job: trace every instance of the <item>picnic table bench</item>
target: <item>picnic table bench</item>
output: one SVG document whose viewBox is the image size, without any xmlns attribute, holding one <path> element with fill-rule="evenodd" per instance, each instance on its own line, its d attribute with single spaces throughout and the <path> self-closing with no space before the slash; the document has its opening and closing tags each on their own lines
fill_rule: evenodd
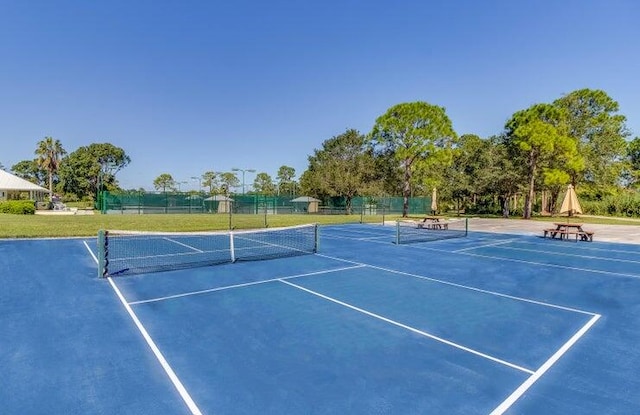
<svg viewBox="0 0 640 415">
<path fill-rule="evenodd" d="M 557 228 L 548 228 L 543 230 L 544 233 L 543 238 L 546 238 L 548 236 L 552 239 L 558 238 L 559 239 L 569 239 L 569 237 L 574 236 L 576 242 L 579 240 L 592 242 L 593 238 L 594 232 L 590 231 L 587 231 L 582 228 L 582 224 L 574 223 L 553 223 Z"/>
<path fill-rule="evenodd" d="M 418 228 L 425 229 L 439 229 L 448 230 L 448 223 L 440 221 L 445 218 L 434 216 L 426 216 L 422 220 L 418 222 Z"/>
</svg>

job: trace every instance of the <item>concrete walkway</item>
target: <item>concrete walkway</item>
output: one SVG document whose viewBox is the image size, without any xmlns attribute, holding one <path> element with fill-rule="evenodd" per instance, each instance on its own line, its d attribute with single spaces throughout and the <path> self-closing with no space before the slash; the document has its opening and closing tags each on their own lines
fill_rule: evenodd
<svg viewBox="0 0 640 415">
<path fill-rule="evenodd" d="M 548 222 L 518 219 L 501 219 L 469 218 L 469 229 L 472 231 L 480 231 L 513 234 L 543 236 L 543 229 L 553 227 L 552 223 Z M 595 232 L 594 237 L 594 241 L 600 241 L 624 243 L 640 244 L 640 222 L 632 220 L 628 225 L 585 224 L 583 229 Z M 580 223 L 579 219 L 574 218 L 570 222 Z M 566 219 L 562 219 L 558 218 L 558 221 L 565 221 Z"/>
</svg>

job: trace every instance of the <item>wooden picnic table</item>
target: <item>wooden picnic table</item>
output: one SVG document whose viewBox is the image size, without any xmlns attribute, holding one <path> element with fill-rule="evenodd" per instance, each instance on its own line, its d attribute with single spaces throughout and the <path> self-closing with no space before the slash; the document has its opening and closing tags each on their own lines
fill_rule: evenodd
<svg viewBox="0 0 640 415">
<path fill-rule="evenodd" d="M 571 236 L 575 236 L 576 241 L 580 240 L 585 241 L 592 241 L 594 232 L 587 231 L 582 228 L 583 224 L 577 223 L 561 222 L 563 223 L 554 223 L 555 228 L 543 229 L 544 233 L 543 237 L 547 237 L 548 234 L 551 239 L 557 238 L 560 239 L 567 239 Z"/>
<path fill-rule="evenodd" d="M 440 222 L 446 218 L 435 216 L 427 216 L 422 219 L 422 221 L 418 222 L 418 228 L 427 229 L 448 229 L 448 223 Z"/>
</svg>

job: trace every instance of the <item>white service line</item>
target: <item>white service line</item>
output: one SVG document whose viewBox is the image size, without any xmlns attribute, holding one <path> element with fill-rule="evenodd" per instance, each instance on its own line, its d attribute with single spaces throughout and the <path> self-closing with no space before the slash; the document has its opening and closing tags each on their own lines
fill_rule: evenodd
<svg viewBox="0 0 640 415">
<path fill-rule="evenodd" d="M 340 261 L 361 265 L 391 273 L 407 276 L 454 287 L 473 291 L 481 293 L 510 299 L 539 305 L 543 306 L 592 316 L 597 314 L 592 312 L 540 301 L 511 295 L 460 284 L 434 278 L 420 275 L 372 265 L 320 254 L 316 254 L 316 255 Z"/>
<path fill-rule="evenodd" d="M 572 257 L 588 259 L 595 259 L 604 261 L 608 261 L 626 263 L 640 264 L 640 261 L 636 260 L 632 260 L 590 255 L 583 255 L 564 252 L 553 251 L 532 249 L 527 248 L 509 247 L 499 247 L 502 249 L 513 250 L 517 251 L 530 252 L 541 253 L 553 255 L 558 255 L 568 257 Z M 458 253 L 460 251 L 453 251 Z"/>
<path fill-rule="evenodd" d="M 429 338 L 466 352 L 479 356 L 492 361 L 529 374 L 535 373 L 531 370 L 506 361 L 472 349 L 442 338 L 412 327 L 371 312 L 322 294 L 285 280 L 279 280 L 283 283 L 324 299 L 335 303 L 359 312 L 383 321 Z"/>
<path fill-rule="evenodd" d="M 475 254 L 466 252 L 462 252 L 461 255 L 467 255 L 476 257 L 494 259 L 513 262 L 521 263 L 544 266 L 548 267 L 557 268 L 594 273 L 626 277 L 638 279 L 640 278 L 640 275 L 636 274 L 631 274 L 598 270 L 587 268 L 583 268 L 553 264 L 531 261 L 509 258 L 486 255 Z"/>
<path fill-rule="evenodd" d="M 509 240 L 505 240 L 493 243 L 475 246 L 465 248 L 452 251 L 453 253 L 457 253 L 469 250 L 477 249 L 487 247 L 497 246 L 509 243 L 518 240 L 516 239 L 507 239 Z"/>
<path fill-rule="evenodd" d="M 200 253 L 201 253 L 205 252 L 192 246 L 175 240 L 168 237 L 164 237 L 163 239 L 182 246 Z"/>
<path fill-rule="evenodd" d="M 226 290 L 230 289 L 239 288 L 278 281 L 298 278 L 306 276 L 317 275 L 365 267 L 365 265 L 357 265 L 355 266 L 338 268 L 334 269 L 326 270 L 294 275 L 286 277 L 280 277 L 269 279 L 226 286 L 189 292 L 144 300 L 134 301 L 127 303 L 130 305 L 134 305 L 143 304 L 162 301 L 172 299 L 208 293 Z"/>
<path fill-rule="evenodd" d="M 192 414 L 197 415 L 202 415 L 202 413 L 163 355 L 124 297 L 110 276 L 106 278 L 127 312 L 140 332 L 162 367 L 169 378 Z M 83 241 L 84 244 L 97 264 L 98 260 L 86 242 L 87 241 Z"/>
<path fill-rule="evenodd" d="M 596 314 L 553 355 L 521 385 L 504 401 L 495 409 L 491 413 L 491 415 L 501 415 L 506 411 L 550 368 L 597 322 L 601 315 Z"/>
<path fill-rule="evenodd" d="M 482 258 L 494 259 L 502 261 L 515 262 L 554 268 L 566 269 L 570 270 L 609 275 L 625 277 L 640 279 L 640 274 L 631 274 L 598 270 L 587 268 L 583 268 L 554 264 L 510 258 L 488 255 L 484 255 L 467 252 L 458 252 L 435 248 L 431 248 L 427 247 L 408 244 L 409 245 L 401 245 L 407 248 L 418 250 L 434 252 L 439 252 L 451 254 L 465 255 Z"/>
</svg>

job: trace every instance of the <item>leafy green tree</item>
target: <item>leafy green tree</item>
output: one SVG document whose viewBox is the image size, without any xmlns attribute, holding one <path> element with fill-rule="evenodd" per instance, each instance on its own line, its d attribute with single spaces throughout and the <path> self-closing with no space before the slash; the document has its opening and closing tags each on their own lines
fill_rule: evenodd
<svg viewBox="0 0 640 415">
<path fill-rule="evenodd" d="M 407 216 L 413 175 L 414 171 L 421 167 L 427 166 L 431 164 L 445 164 L 450 161 L 452 145 L 456 142 L 457 136 L 447 115 L 444 108 L 423 102 L 413 102 L 394 105 L 384 114 L 377 118 L 370 136 L 372 146 L 379 152 L 393 154 L 403 173 L 403 216 Z"/>
<path fill-rule="evenodd" d="M 32 160 L 24 160 L 17 163 L 11 167 L 11 171 L 17 176 L 29 181 L 33 183 L 41 186 L 46 185 L 46 180 L 47 172 L 40 168 L 36 158 Z"/>
<path fill-rule="evenodd" d="M 223 194 L 229 194 L 229 189 L 235 188 L 240 186 L 240 181 L 236 174 L 232 172 L 224 172 L 220 174 L 220 180 Z"/>
<path fill-rule="evenodd" d="M 527 219 L 531 218 L 535 193 L 535 184 L 541 172 L 551 165 L 551 160 L 570 162 L 572 158 L 578 157 L 576 141 L 567 135 L 566 124 L 564 120 L 564 112 L 557 107 L 550 104 L 536 104 L 528 109 L 516 112 L 506 124 L 506 138 L 513 152 L 522 158 L 526 167 L 527 186 L 528 190 L 525 197 L 525 205 L 523 217 Z"/>
<path fill-rule="evenodd" d="M 206 171 L 201 177 L 202 181 L 202 185 L 209 188 L 209 194 L 220 193 L 219 173 L 212 171 Z"/>
<path fill-rule="evenodd" d="M 53 195 L 53 186 L 54 176 L 58 171 L 61 159 L 66 154 L 66 150 L 63 147 L 60 141 L 51 137 L 46 137 L 38 143 L 35 153 L 37 157 L 38 166 L 48 173 L 48 187 L 51 195 Z"/>
<path fill-rule="evenodd" d="M 453 151 L 453 161 L 437 184 L 441 198 L 450 197 L 455 201 L 458 209 L 463 208 L 482 213 L 493 213 L 500 210 L 505 218 L 510 215 L 510 198 L 518 192 L 521 179 L 521 175 L 509 156 L 501 137 L 495 136 L 488 139 L 483 139 L 476 135 L 466 134 L 461 136 Z M 499 205 L 494 204 L 497 199 Z"/>
<path fill-rule="evenodd" d="M 130 163 L 130 159 L 123 149 L 108 143 L 94 143 L 87 146 L 80 147 L 62 160 L 59 173 L 61 189 L 66 193 L 75 195 L 79 198 L 93 197 L 101 190 L 114 190 L 119 189 L 115 174 Z"/>
<path fill-rule="evenodd" d="M 636 137 L 636 138 L 629 142 L 627 149 L 628 168 L 626 180 L 629 185 L 632 185 L 640 183 L 640 137 Z"/>
<path fill-rule="evenodd" d="M 618 185 L 623 167 L 627 148 L 626 139 L 630 134 L 625 125 L 626 117 L 618 113 L 619 109 L 618 103 L 601 90 L 580 89 L 572 92 L 555 101 L 554 105 L 564 110 L 568 129 L 567 135 L 577 140 L 579 153 L 584 157 L 584 162 L 577 171 L 570 171 L 574 187 L 583 182 L 592 188 L 595 193 L 600 196 L 604 194 L 611 193 L 611 189 Z"/>
<path fill-rule="evenodd" d="M 289 166 L 283 165 L 278 169 L 276 181 L 277 181 L 278 194 L 286 194 L 293 195 L 295 192 L 296 183 L 294 179 L 295 177 L 295 169 Z"/>
<path fill-rule="evenodd" d="M 366 147 L 366 137 L 353 129 L 349 129 L 344 133 L 323 142 L 321 150 L 315 149 L 313 155 L 309 157 L 309 167 L 302 176 L 301 185 L 306 194 L 322 198 L 329 196 L 336 196 L 345 198 L 347 215 L 351 213 L 352 201 L 353 197 L 366 193 L 375 174 L 373 152 Z"/>
<path fill-rule="evenodd" d="M 259 194 L 266 195 L 273 195 L 276 191 L 276 187 L 270 175 L 266 173 L 262 172 L 257 174 L 254 180 L 253 186 L 254 192 Z"/>
<path fill-rule="evenodd" d="M 477 192 L 483 194 L 497 195 L 499 200 L 502 214 L 506 219 L 510 214 L 509 202 L 512 196 L 519 192 L 522 180 L 519 172 L 515 165 L 517 160 L 510 158 L 507 146 L 503 143 L 501 138 L 494 136 L 484 142 L 482 149 L 482 155 L 477 165 L 478 169 L 476 176 L 477 183 L 475 184 Z"/>
<path fill-rule="evenodd" d="M 635 170 L 640 170 L 640 137 L 637 137 L 628 143 L 628 147 L 627 152 L 631 166 Z"/>
<path fill-rule="evenodd" d="M 163 173 L 154 179 L 153 184 L 155 189 L 164 192 L 171 191 L 175 191 L 177 186 L 176 182 L 173 178 L 171 174 L 167 173 Z"/>
<path fill-rule="evenodd" d="M 437 170 L 431 173 L 432 178 L 430 185 L 440 189 L 440 198 L 449 197 L 456 201 L 458 209 L 463 201 L 472 195 L 480 192 L 478 187 L 478 173 L 482 167 L 486 150 L 487 142 L 476 135 L 470 134 L 461 135 L 452 152 L 452 163 L 444 170 Z"/>
</svg>

